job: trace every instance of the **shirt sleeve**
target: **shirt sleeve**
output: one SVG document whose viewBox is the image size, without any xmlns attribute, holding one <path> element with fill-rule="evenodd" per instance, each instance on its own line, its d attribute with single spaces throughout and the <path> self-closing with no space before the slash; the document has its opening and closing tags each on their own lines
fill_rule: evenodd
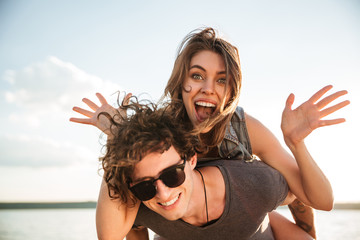
<svg viewBox="0 0 360 240">
<path fill-rule="evenodd" d="M 274 176 L 274 186 L 277 188 L 272 192 L 276 193 L 276 196 L 272 196 L 274 197 L 274 203 L 275 203 L 272 209 L 273 210 L 275 209 L 283 203 L 287 196 L 289 190 L 288 185 L 285 179 L 282 175 L 281 173 L 276 170 L 275 169 L 276 173 Z"/>
</svg>

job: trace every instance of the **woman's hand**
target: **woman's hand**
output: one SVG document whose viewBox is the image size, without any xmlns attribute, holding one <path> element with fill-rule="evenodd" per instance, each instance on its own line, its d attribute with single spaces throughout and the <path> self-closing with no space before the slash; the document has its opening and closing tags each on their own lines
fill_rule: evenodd
<svg viewBox="0 0 360 240">
<path fill-rule="evenodd" d="M 116 121 L 116 118 L 113 117 L 118 114 L 127 114 L 124 112 L 120 111 L 108 104 L 106 100 L 100 93 L 95 93 L 101 104 L 100 107 L 92 101 L 86 98 L 83 98 L 82 101 L 88 105 L 94 112 L 78 107 L 73 107 L 73 111 L 77 112 L 85 116 L 85 118 L 70 118 L 70 121 L 83 124 L 87 124 L 95 126 L 103 132 L 108 135 L 110 134 L 110 127 L 111 123 L 110 123 L 109 119 L 104 116 L 99 116 L 99 114 L 103 112 L 107 113 Z M 129 100 L 132 95 L 131 92 L 124 97 L 123 102 L 126 105 L 129 101 Z"/>
<path fill-rule="evenodd" d="M 286 102 L 286 105 L 282 115 L 281 127 L 284 137 L 286 143 L 290 149 L 302 141 L 314 130 L 320 127 L 327 126 L 344 122 L 345 118 L 340 118 L 328 120 L 322 120 L 322 118 L 337 111 L 342 108 L 348 105 L 351 101 L 346 100 L 332 106 L 326 107 L 336 99 L 348 93 L 346 90 L 336 92 L 326 97 L 322 98 L 324 94 L 330 90 L 333 86 L 328 85 L 317 92 L 307 101 L 302 104 L 294 110 L 291 109 L 295 98 L 294 94 L 290 94 Z"/>
</svg>

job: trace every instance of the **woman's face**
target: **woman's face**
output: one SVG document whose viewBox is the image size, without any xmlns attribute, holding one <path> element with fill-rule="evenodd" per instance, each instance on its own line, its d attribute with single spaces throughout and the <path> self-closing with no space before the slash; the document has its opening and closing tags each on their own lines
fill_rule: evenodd
<svg viewBox="0 0 360 240">
<path fill-rule="evenodd" d="M 203 50 L 194 55 L 191 60 L 188 76 L 184 79 L 182 94 L 184 105 L 190 120 L 194 126 L 196 126 L 214 114 L 219 112 L 223 99 L 226 97 L 226 101 L 228 101 L 230 93 L 229 86 L 226 90 L 226 71 L 223 57 L 217 53 L 207 50 Z"/>
</svg>

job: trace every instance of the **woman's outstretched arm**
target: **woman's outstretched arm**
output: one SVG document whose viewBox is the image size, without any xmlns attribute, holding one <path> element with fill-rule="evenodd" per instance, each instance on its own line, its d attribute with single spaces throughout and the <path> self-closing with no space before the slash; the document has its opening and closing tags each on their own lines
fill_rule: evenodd
<svg viewBox="0 0 360 240">
<path fill-rule="evenodd" d="M 96 127 L 109 136 L 111 135 L 110 127 L 111 123 L 108 118 L 104 115 L 100 115 L 100 113 L 106 113 L 116 121 L 120 120 L 119 114 L 126 114 L 126 113 L 109 105 L 104 96 L 100 93 L 96 93 L 96 95 L 101 104 L 100 106 L 87 98 L 83 98 L 82 100 L 92 111 L 82 108 L 74 106 L 72 110 L 85 116 L 81 118 L 77 118 L 73 117 L 69 119 L 72 122 L 83 124 L 92 125 Z M 129 101 L 129 100 L 132 95 L 133 94 L 129 93 L 124 98 L 122 102 L 126 105 Z"/>
<path fill-rule="evenodd" d="M 253 117 L 246 115 L 246 120 L 253 152 L 256 155 L 262 160 L 283 174 L 289 185 L 290 189 L 299 200 L 305 204 L 317 209 L 324 210 L 331 210 L 333 206 L 333 195 L 331 185 L 308 151 L 306 146 L 304 140 L 312 131 L 320 127 L 341 123 L 345 121 L 344 119 L 322 120 L 322 118 L 336 111 L 349 104 L 349 101 L 344 101 L 327 108 L 324 108 L 336 99 L 346 94 L 346 91 L 340 91 L 322 99 L 324 94 L 332 88 L 332 86 L 326 86 L 297 108 L 293 110 L 291 108 L 294 101 L 294 96 L 292 93 L 286 102 L 286 106 L 284 110 L 281 124 L 285 142 L 293 154 L 294 158 L 284 149 L 276 138 L 266 127 Z"/>
</svg>

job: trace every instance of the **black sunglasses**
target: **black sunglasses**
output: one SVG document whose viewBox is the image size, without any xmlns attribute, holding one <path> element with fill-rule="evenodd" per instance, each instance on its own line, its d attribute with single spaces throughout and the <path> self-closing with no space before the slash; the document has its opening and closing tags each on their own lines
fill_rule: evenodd
<svg viewBox="0 0 360 240">
<path fill-rule="evenodd" d="M 129 184 L 128 182 L 130 191 L 140 200 L 142 201 L 146 201 L 151 199 L 155 196 L 157 191 L 155 186 L 154 183 L 158 180 L 160 179 L 167 187 L 174 188 L 180 186 L 185 180 L 185 174 L 184 170 L 186 161 L 187 160 L 183 159 L 183 163 L 178 165 L 175 165 L 165 169 L 160 173 L 159 177 L 155 179 L 153 177 L 152 179 L 140 182 L 130 187 L 130 181 Z"/>
</svg>

